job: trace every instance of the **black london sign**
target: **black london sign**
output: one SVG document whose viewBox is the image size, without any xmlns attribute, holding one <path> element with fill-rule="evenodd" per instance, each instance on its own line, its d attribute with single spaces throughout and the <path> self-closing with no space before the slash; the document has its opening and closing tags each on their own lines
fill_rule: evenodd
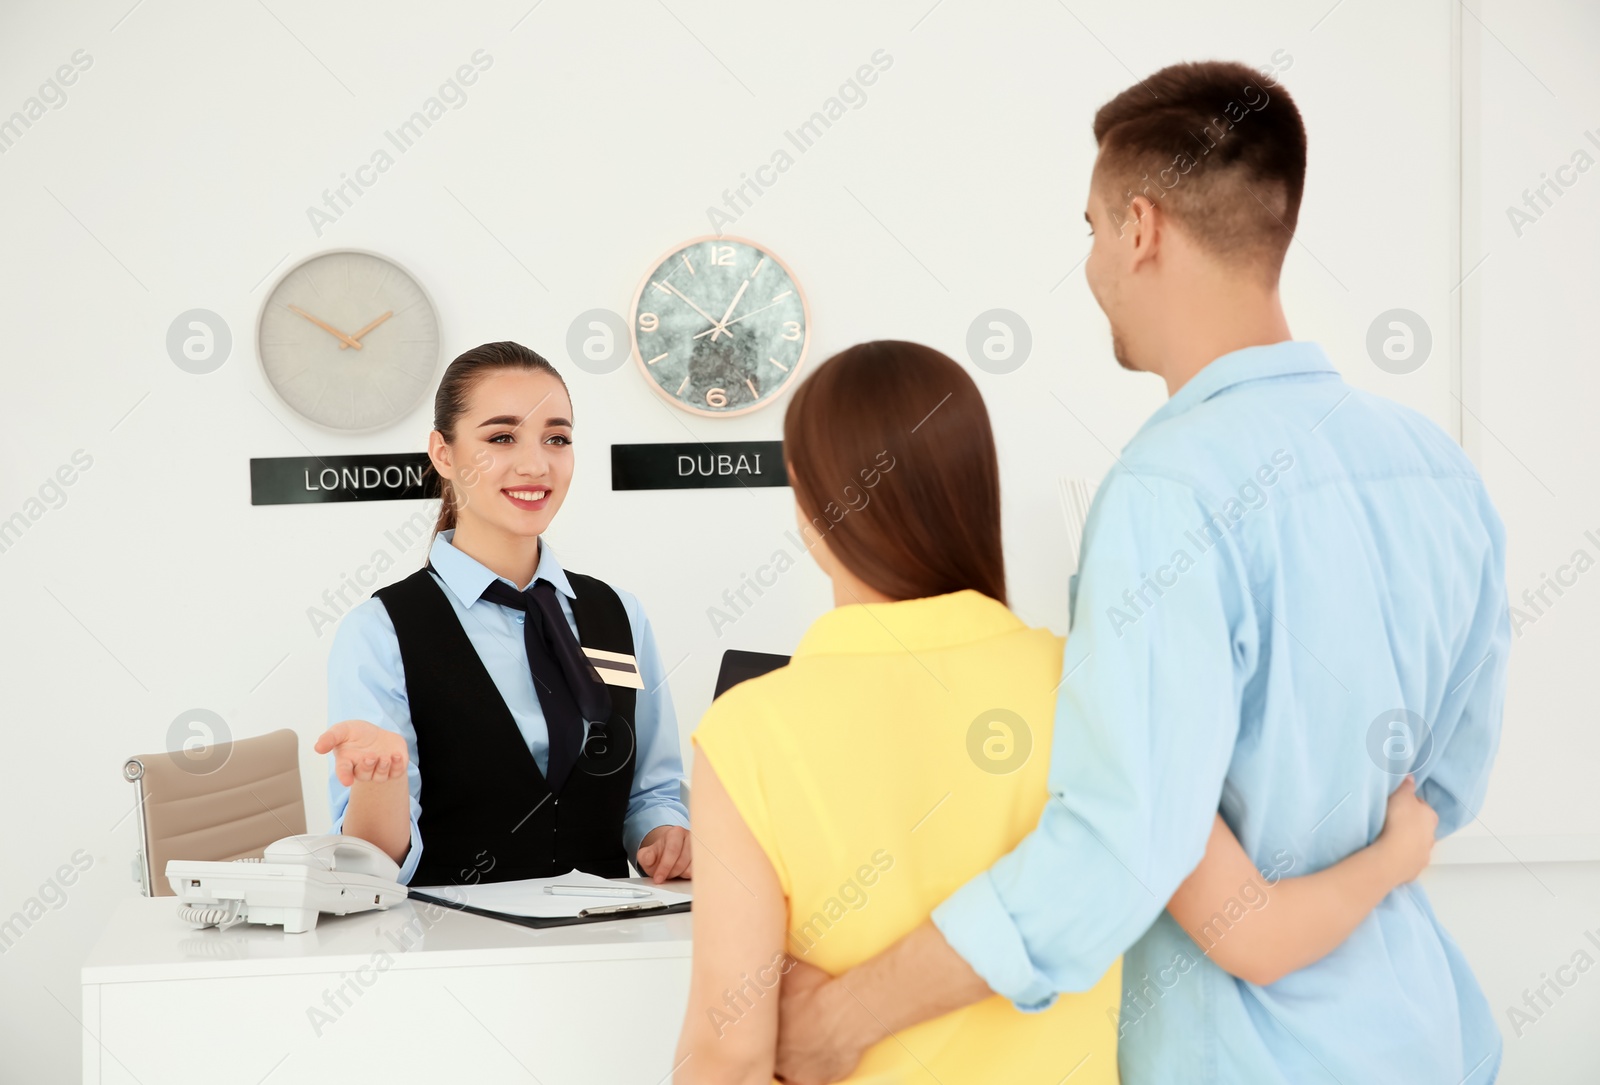
<svg viewBox="0 0 1600 1085">
<path fill-rule="evenodd" d="M 250 459 L 251 505 L 258 505 L 425 499 L 439 496 L 438 479 L 426 452 L 269 458 Z"/>
</svg>

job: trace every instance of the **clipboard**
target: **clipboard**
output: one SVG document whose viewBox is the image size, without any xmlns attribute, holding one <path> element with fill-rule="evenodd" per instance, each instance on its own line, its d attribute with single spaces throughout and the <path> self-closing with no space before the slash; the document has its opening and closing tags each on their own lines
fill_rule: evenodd
<svg viewBox="0 0 1600 1085">
<path fill-rule="evenodd" d="M 605 922 L 639 917 L 686 913 L 691 910 L 692 901 L 685 901 L 674 904 L 657 904 L 643 907 L 623 905 L 602 905 L 571 917 L 541 917 L 516 915 L 473 906 L 410 890 L 407 898 L 447 907 L 455 910 L 538 929 Z"/>
</svg>

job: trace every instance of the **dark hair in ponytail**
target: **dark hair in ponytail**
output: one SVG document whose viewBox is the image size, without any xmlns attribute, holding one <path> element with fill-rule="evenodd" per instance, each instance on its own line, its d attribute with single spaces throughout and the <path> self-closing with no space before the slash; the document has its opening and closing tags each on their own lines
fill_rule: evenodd
<svg viewBox="0 0 1600 1085">
<path fill-rule="evenodd" d="M 518 369 L 548 373 L 560 381 L 564 390 L 568 387 L 560 374 L 544 357 L 517 342 L 503 341 L 484 344 L 463 353 L 453 360 L 447 368 L 435 395 L 433 428 L 439 431 L 447 443 L 454 443 L 456 422 L 466 412 L 470 396 L 478 381 L 495 370 Z M 457 516 L 452 483 L 441 475 L 439 480 L 441 504 L 434 534 L 456 527 Z"/>
</svg>

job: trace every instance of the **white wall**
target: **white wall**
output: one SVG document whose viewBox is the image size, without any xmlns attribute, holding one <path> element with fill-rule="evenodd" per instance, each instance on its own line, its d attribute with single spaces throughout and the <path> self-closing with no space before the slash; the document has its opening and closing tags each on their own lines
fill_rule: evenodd
<svg viewBox="0 0 1600 1085">
<path fill-rule="evenodd" d="M 1596 728 L 1591 665 L 1600 615 L 1600 576 L 1588 575 L 1600 556 L 1600 477 L 1592 470 L 1595 412 L 1600 406 L 1600 369 L 1593 313 L 1600 228 L 1600 72 L 1592 62 L 1600 37 L 1600 8 L 1572 0 L 1528 6 L 1496 0 L 1476 7 L 1480 21 L 1464 18 L 1465 105 L 1463 262 L 1473 272 L 1462 286 L 1465 326 L 1463 436 L 1510 527 L 1507 571 L 1514 625 L 1510 704 L 1515 716 L 1538 725 L 1507 728 L 1496 769 L 1495 786 L 1482 815 L 1482 855 L 1504 858 L 1507 847 L 1524 859 L 1560 856 L 1600 860 L 1600 806 L 1593 801 L 1593 782 L 1600 769 L 1600 732 Z"/>
<path fill-rule="evenodd" d="M 1323 341 L 1352 381 L 1419 406 L 1466 439 L 1507 512 L 1522 573 L 1566 537 L 1517 523 L 1534 493 L 1456 406 L 1457 356 L 1467 354 L 1461 394 L 1562 495 L 1574 529 L 1583 519 L 1585 406 L 1594 400 L 1577 319 L 1593 290 L 1594 194 L 1581 184 L 1560 205 L 1563 221 L 1467 280 L 1486 322 L 1458 339 L 1453 312 L 1465 254 L 1459 250 L 1452 34 L 1474 21 L 1443 0 L 1403 5 L 1147 4 L 1010 2 L 759 7 L 695 0 L 584 5 L 570 0 L 450 6 L 450 15 L 379 5 L 11 2 L 0 15 L 0 117 L 17 108 L 80 49 L 93 61 L 53 108 L 0 155 L 5 231 L 0 276 L 5 335 L 0 519 L 20 509 L 80 448 L 93 462 L 0 558 L 0 685 L 9 714 L 13 785 L 0 793 L 0 918 L 23 905 L 79 851 L 94 864 L 0 960 L 0 1077 L 65 1082 L 77 1076 L 77 968 L 113 906 L 130 893 L 135 831 L 118 768 L 126 755 L 164 747 L 173 718 L 196 706 L 219 712 L 236 738 L 291 725 L 308 739 L 302 765 L 313 830 L 327 824 L 323 763 L 308 748 L 324 719 L 326 645 L 306 613 L 379 549 L 408 569 L 422 560 L 386 539 L 419 505 L 249 506 L 248 458 L 422 449 L 429 423 L 425 407 L 388 431 L 356 438 L 315 430 L 276 401 L 257 369 L 252 330 L 265 290 L 282 269 L 323 248 L 360 247 L 391 255 L 419 276 L 440 309 L 446 359 L 479 342 L 513 336 L 564 363 L 568 325 L 585 309 L 625 309 L 636 281 L 663 249 L 708 230 L 706 213 L 879 48 L 894 64 L 850 111 L 730 228 L 782 254 L 810 294 L 814 360 L 864 337 L 917 337 L 964 359 L 968 324 L 985 309 L 1013 309 L 1031 327 L 1033 355 L 1012 374 L 977 373 L 1002 441 L 1011 588 L 1024 618 L 1065 629 L 1069 543 L 1054 479 L 1102 477 L 1116 450 L 1162 399 L 1157 381 L 1120 372 L 1080 269 L 1092 109 L 1138 76 L 1175 60 L 1224 56 L 1280 70 L 1312 132 L 1311 177 L 1284 288 L 1295 334 Z M 606 448 L 614 442 L 776 437 L 782 406 L 739 419 L 703 422 L 664 407 L 630 366 L 600 377 L 564 364 L 579 416 L 579 480 L 550 538 L 573 565 L 637 591 L 654 618 L 686 735 L 704 706 L 725 647 L 786 651 L 828 600 L 822 578 L 803 562 L 719 639 L 706 610 L 783 543 L 791 511 L 786 490 L 611 493 Z M 1485 865 L 1442 867 L 1428 877 L 1500 1010 L 1581 944 L 1581 903 L 1595 901 L 1600 871 L 1588 864 L 1523 865 L 1504 852 Z M 1600 118 L 1583 58 L 1596 28 L 1577 0 L 1495 1 L 1476 10 L 1562 96 L 1551 142 L 1513 147 L 1508 180 L 1529 184 Z M 1566 764 L 1549 718 L 1578 716 L 1584 627 L 1576 604 L 1537 626 L 1555 654 L 1516 680 L 1554 692 L 1540 701 L 1517 689 L 1506 756 Z M 454 109 L 319 238 L 305 214 L 479 48 L 495 61 Z M 1600 1067 L 1578 992 L 1509 1046 L 1507 1081 L 1591 1080 Z M 221 313 L 235 337 L 231 360 L 206 377 L 182 373 L 165 354 L 167 324 L 192 307 Z M 1405 377 L 1382 372 L 1365 355 L 1368 324 L 1397 306 L 1428 321 L 1435 356 Z M 1523 349 L 1549 308 L 1548 279 L 1575 314 L 1534 353 Z M 1500 796 L 1488 808 L 1534 835 L 1560 822 Z M 1587 791 L 1542 798 L 1579 819 Z M 1536 356 L 1547 365 L 1495 369 L 1501 356 Z"/>
<path fill-rule="evenodd" d="M 1595 576 L 1567 567 L 1579 549 L 1600 560 L 1600 548 L 1584 534 L 1600 530 L 1600 486 L 1592 469 L 1600 391 L 1593 318 L 1600 236 L 1600 147 L 1583 133 L 1600 136 L 1600 74 L 1592 63 L 1600 37 L 1600 9 L 1581 0 L 1485 0 L 1461 8 L 1462 112 L 1462 440 L 1481 470 L 1508 527 L 1508 584 L 1516 614 L 1505 728 L 1490 791 L 1479 820 L 1435 854 L 1496 865 L 1437 865 L 1424 876 L 1441 917 L 1468 953 L 1498 1015 L 1506 1044 L 1505 1081 L 1572 1082 L 1600 1080 L 1600 1042 L 1594 1037 L 1600 990 L 1588 962 L 1599 962 L 1600 806 L 1594 800 L 1600 750 L 1595 723 L 1593 663 L 1600 598 Z M 1567 584 L 1532 606 L 1522 596 L 1558 574 Z M 1523 195 L 1554 175 L 1563 183 L 1526 208 Z M 1553 979 L 1547 1008 L 1532 991 Z M 1579 149 L 1590 157 L 1583 172 L 1573 164 Z"/>
</svg>

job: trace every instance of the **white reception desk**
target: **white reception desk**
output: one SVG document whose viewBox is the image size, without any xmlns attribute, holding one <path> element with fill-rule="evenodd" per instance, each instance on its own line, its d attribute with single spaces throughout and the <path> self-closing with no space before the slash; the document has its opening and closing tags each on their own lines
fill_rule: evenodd
<svg viewBox="0 0 1600 1085">
<path fill-rule="evenodd" d="M 660 1085 L 668 1079 L 689 988 L 691 913 L 538 930 L 412 901 L 386 911 L 322 918 L 314 931 L 290 936 L 277 927 L 241 924 L 227 931 L 190 929 L 178 919 L 175 898 L 128 899 L 117 909 L 82 969 L 83 1081 L 97 1085 L 302 1085 L 367 1082 L 515 1082 L 551 1085 Z"/>
</svg>

